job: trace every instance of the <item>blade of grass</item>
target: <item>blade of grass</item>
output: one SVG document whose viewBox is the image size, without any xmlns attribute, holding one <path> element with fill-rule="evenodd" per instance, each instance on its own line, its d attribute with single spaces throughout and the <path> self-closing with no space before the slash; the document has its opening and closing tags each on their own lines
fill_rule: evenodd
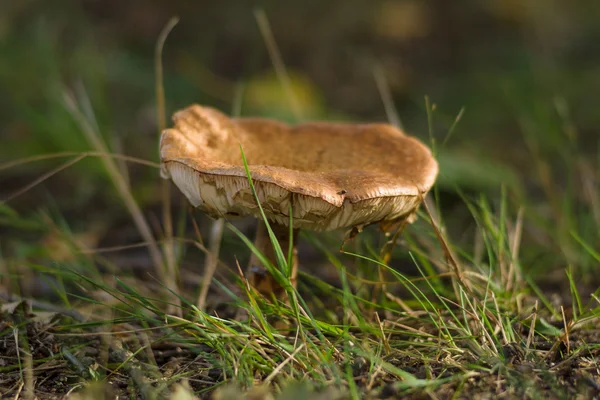
<svg viewBox="0 0 600 400">
<path fill-rule="evenodd" d="M 301 109 L 297 98 L 293 90 L 290 78 L 288 74 L 278 48 L 267 17 L 263 9 L 258 8 L 254 12 L 255 18 L 271 59 L 273 66 L 286 94 L 292 110 L 295 116 L 298 120 L 302 119 Z"/>
<path fill-rule="evenodd" d="M 165 95 L 164 88 L 162 56 L 164 45 L 168 36 L 179 21 L 179 17 L 172 17 L 164 27 L 160 33 L 155 46 L 154 60 L 155 74 L 156 72 L 155 81 L 156 107 L 157 107 L 157 125 L 159 132 L 158 131 L 159 136 L 166 127 L 166 118 Z"/>
<path fill-rule="evenodd" d="M 173 240 L 173 225 L 171 207 L 171 200 L 170 181 L 163 179 L 161 183 L 162 215 L 165 240 L 163 246 L 164 258 L 166 262 L 166 275 L 170 280 L 167 285 L 170 289 L 175 290 L 178 285 L 178 271 L 175 258 L 175 243 Z M 156 73 L 155 80 L 155 84 L 157 115 L 157 123 L 159 140 L 162 132 L 166 127 L 166 114 L 164 84 L 163 74 L 162 55 L 165 42 L 169 34 L 179 21 L 178 17 L 172 17 L 160 33 L 156 43 L 154 59 L 154 65 Z M 181 309 L 172 309 L 168 312 L 176 311 L 177 315 L 181 315 Z"/>
<path fill-rule="evenodd" d="M 403 125 L 399 116 L 397 109 L 396 109 L 385 73 L 381 65 L 378 62 L 373 69 L 373 74 L 386 114 L 389 123 L 403 131 Z"/>
<path fill-rule="evenodd" d="M 197 301 L 197 307 L 204 312 L 205 309 L 207 296 L 218 262 L 220 247 L 224 231 L 225 222 L 225 218 L 220 218 L 212 222 L 209 238 L 209 245 L 205 260 L 203 277 L 200 290 Z"/>
<path fill-rule="evenodd" d="M 117 166 L 113 160 L 108 158 L 100 158 L 112 182 L 132 217 L 137 228 L 141 235 L 148 244 L 149 253 L 156 272 L 158 276 L 163 282 L 167 282 L 169 287 L 173 288 L 174 285 L 170 278 L 165 274 L 164 265 L 161 253 L 149 225 L 129 188 L 120 174 Z M 63 100 L 66 108 L 77 123 L 88 141 L 98 152 L 105 153 L 109 152 L 99 133 L 95 131 L 90 123 L 77 106 L 74 99 L 65 91 Z"/>
<path fill-rule="evenodd" d="M 90 157 L 102 157 L 120 159 L 124 161 L 156 168 L 160 168 L 159 164 L 153 162 L 138 158 L 121 154 L 87 151 L 89 152 L 63 152 L 47 154 L 42 154 L 15 160 L 0 164 L 0 171 L 11 168 L 34 162 L 52 159 L 82 156 L 85 158 Z"/>
<path fill-rule="evenodd" d="M 459 112 L 456 116 L 452 124 L 448 130 L 444 139 L 442 142 L 441 146 L 443 147 L 447 142 L 453 134 L 458 124 L 461 120 L 463 116 L 465 111 L 465 107 L 462 107 L 459 111 Z"/>
<path fill-rule="evenodd" d="M 287 259 L 287 264 L 291 270 L 295 266 L 293 266 L 294 259 L 293 261 L 294 256 L 293 251 L 294 253 L 294 239 L 293 216 L 293 210 L 291 202 L 288 209 L 289 215 L 289 242 L 287 252 L 288 250 Z"/>
<path fill-rule="evenodd" d="M 0 205 L 4 205 L 4 204 L 25 193 L 41 183 L 62 171 L 82 160 L 85 156 L 80 155 L 43 174 L 43 175 L 21 188 L 11 194 L 6 198 L 0 201 Z"/>
<path fill-rule="evenodd" d="M 281 270 L 287 272 L 288 268 L 285 257 L 277 239 L 272 229 L 271 228 L 265 213 L 260 203 L 258 195 L 252 179 L 248 163 L 245 154 L 241 145 L 240 146 L 241 155 L 245 170 L 252 193 L 256 201 L 259 208 L 261 218 L 264 222 L 268 232 L 270 240 L 273 245 L 278 265 Z"/>
<path fill-rule="evenodd" d="M 571 231 L 570 233 L 573 238 L 579 243 L 584 250 L 598 262 L 600 262 L 600 253 L 598 252 L 589 244 L 575 231 Z"/>
</svg>

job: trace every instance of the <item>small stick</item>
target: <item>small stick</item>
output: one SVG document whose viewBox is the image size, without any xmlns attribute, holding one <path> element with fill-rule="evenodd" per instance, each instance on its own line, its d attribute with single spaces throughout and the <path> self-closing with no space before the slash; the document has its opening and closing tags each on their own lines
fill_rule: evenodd
<svg viewBox="0 0 600 400">
<path fill-rule="evenodd" d="M 80 376 L 85 379 L 89 379 L 90 375 L 88 370 L 75 355 L 74 355 L 64 346 L 60 349 L 63 356 L 77 371 Z"/>
</svg>

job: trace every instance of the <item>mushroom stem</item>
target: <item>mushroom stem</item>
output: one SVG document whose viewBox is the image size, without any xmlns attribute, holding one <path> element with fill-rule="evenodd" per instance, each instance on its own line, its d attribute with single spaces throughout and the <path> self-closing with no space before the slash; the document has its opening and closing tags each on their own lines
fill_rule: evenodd
<svg viewBox="0 0 600 400">
<path fill-rule="evenodd" d="M 254 288 L 265 297 L 269 297 L 273 295 L 277 298 L 281 298 L 284 293 L 284 289 L 280 286 L 255 254 L 252 252 L 247 269 L 247 277 L 250 284 Z M 264 255 L 273 265 L 278 266 L 276 254 L 269 237 L 267 228 L 263 221 L 259 219 L 257 227 L 254 244 L 258 251 Z M 289 228 L 285 226 L 277 224 L 271 222 L 270 225 L 273 232 L 278 241 L 283 253 L 287 256 L 290 243 Z M 292 268 L 290 280 L 293 286 L 296 287 L 298 261 L 296 245 L 299 229 L 293 229 L 292 246 Z"/>
</svg>

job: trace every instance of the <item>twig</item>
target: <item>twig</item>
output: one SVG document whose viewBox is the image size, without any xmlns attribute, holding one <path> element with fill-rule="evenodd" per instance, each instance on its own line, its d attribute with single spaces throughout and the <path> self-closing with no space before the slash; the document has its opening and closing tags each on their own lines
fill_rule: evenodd
<svg viewBox="0 0 600 400">
<path fill-rule="evenodd" d="M 88 369 L 82 364 L 80 360 L 76 357 L 64 346 L 60 349 L 63 356 L 77 371 L 80 376 L 85 379 L 89 379 L 90 375 Z"/>
</svg>

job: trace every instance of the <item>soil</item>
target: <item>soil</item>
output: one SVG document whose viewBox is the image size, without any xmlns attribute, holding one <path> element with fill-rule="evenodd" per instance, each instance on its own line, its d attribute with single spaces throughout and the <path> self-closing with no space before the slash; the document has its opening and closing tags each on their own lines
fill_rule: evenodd
<svg viewBox="0 0 600 400">
<path fill-rule="evenodd" d="M 166 333 L 163 329 L 153 331 L 151 352 L 130 352 L 139 347 L 139 341 L 135 333 L 121 333 L 110 343 L 92 326 L 88 329 L 67 327 L 77 322 L 78 316 L 71 311 L 62 313 L 54 309 L 32 312 L 30 303 L 4 303 L 0 317 L 0 394 L 3 399 L 23 396 L 27 388 L 23 387 L 19 362 L 27 365 L 27 351 L 32 355 L 34 391 L 38 399 L 59 399 L 96 379 L 105 378 L 103 389 L 105 398 L 146 398 L 150 390 L 159 387 L 157 378 L 168 379 L 176 374 L 186 374 L 192 391 L 201 392 L 199 398 L 211 398 L 215 387 L 224 379 L 222 371 L 213 367 L 210 360 L 212 351 L 208 346 L 191 344 L 187 347 L 159 339 Z M 526 343 L 528 331 L 521 328 L 522 337 L 501 349 L 502 357 L 491 359 L 475 359 L 471 356 L 458 357 L 442 350 L 435 360 L 426 360 L 415 351 L 414 355 L 392 351 L 385 357 L 385 361 L 413 375 L 418 379 L 447 378 L 447 382 L 433 388 L 407 391 L 395 377 L 384 373 L 374 376 L 368 361 L 358 355 L 351 360 L 340 360 L 341 364 L 350 362 L 355 383 L 365 398 L 391 399 L 398 398 L 522 399 L 527 398 L 561 399 L 566 398 L 590 399 L 600 397 L 600 377 L 598 361 L 600 357 L 600 326 L 593 326 L 573 332 L 566 338 L 550 341 L 541 337 L 535 337 L 528 352 L 520 343 Z M 113 330 L 135 332 L 136 326 L 115 326 Z M 340 388 L 339 398 L 346 398 L 344 388 Z M 407 340 L 391 337 L 392 349 L 394 340 Z M 17 341 L 21 350 L 17 352 Z"/>
</svg>

